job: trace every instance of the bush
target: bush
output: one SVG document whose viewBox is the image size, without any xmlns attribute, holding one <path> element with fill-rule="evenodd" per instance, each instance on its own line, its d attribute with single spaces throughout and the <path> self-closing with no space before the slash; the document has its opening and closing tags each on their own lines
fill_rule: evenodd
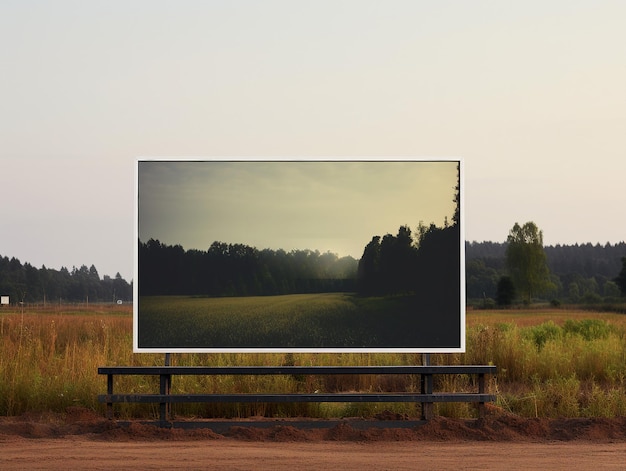
<svg viewBox="0 0 626 471">
<path fill-rule="evenodd" d="M 562 333 L 562 329 L 552 321 L 549 321 L 539 325 L 527 328 L 526 335 L 528 338 L 532 339 L 539 351 L 548 341 L 558 339 Z"/>
<path fill-rule="evenodd" d="M 595 293 L 587 293 L 581 298 L 580 302 L 584 304 L 598 304 L 602 302 L 602 298 L 599 294 Z"/>
<path fill-rule="evenodd" d="M 485 309 L 495 309 L 496 305 L 496 301 L 494 299 L 487 297 L 488 298 L 484 298 L 483 301 L 482 308 Z"/>
<path fill-rule="evenodd" d="M 568 319 L 564 324 L 563 329 L 566 334 L 579 335 L 588 341 L 598 339 L 606 339 L 615 329 L 605 321 L 600 319 L 590 319 L 574 320 Z"/>
</svg>

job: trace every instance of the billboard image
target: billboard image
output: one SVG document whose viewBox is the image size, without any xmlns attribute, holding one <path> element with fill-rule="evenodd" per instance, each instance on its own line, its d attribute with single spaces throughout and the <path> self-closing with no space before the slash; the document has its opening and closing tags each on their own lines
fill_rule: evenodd
<svg viewBox="0 0 626 471">
<path fill-rule="evenodd" d="M 134 352 L 461 352 L 465 350 L 465 297 L 463 217 L 463 167 L 461 159 L 379 159 L 239 160 L 213 159 L 138 159 L 136 170 L 136 254 L 135 258 L 133 344 Z"/>
</svg>

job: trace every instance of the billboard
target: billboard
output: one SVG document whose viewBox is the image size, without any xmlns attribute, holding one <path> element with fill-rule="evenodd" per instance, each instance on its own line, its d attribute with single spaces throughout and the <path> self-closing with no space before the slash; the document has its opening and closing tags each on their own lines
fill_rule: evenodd
<svg viewBox="0 0 626 471">
<path fill-rule="evenodd" d="M 133 348 L 135 352 L 171 353 L 180 352 L 459 352 L 465 351 L 465 298 L 463 216 L 463 167 L 461 159 L 223 159 L 142 159 L 137 160 Z"/>
</svg>

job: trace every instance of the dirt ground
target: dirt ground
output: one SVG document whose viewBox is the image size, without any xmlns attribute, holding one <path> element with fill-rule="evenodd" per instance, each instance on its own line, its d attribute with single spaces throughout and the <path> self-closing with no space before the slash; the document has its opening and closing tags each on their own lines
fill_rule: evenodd
<svg viewBox="0 0 626 471">
<path fill-rule="evenodd" d="M 245 421 L 235 423 L 218 432 L 217 422 L 205 421 L 197 428 L 162 428 L 138 422 L 123 423 L 111 421 L 85 409 L 71 408 L 64 414 L 29 415 L 0 418 L 0 470 L 58 470 L 163 469 L 276 470 L 354 470 L 475 469 L 626 470 L 626 418 L 604 419 L 524 419 L 508 414 L 490 413 L 485 419 L 473 420 L 436 418 L 426 424 L 402 423 L 399 417 L 378 417 L 376 423 L 350 419 L 324 422 L 310 427 L 294 420 L 259 419 L 255 425 Z"/>
</svg>

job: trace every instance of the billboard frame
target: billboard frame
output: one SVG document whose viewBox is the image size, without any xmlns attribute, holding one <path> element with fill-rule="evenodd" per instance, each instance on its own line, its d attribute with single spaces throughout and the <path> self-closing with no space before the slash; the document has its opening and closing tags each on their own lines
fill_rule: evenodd
<svg viewBox="0 0 626 471">
<path fill-rule="evenodd" d="M 134 250 L 134 269 L 133 334 L 133 352 L 138 353 L 274 353 L 278 354 L 289 353 L 464 353 L 466 348 L 465 261 L 464 172 L 463 160 L 459 158 L 389 157 L 385 158 L 360 157 L 346 158 L 321 157 L 303 158 L 283 157 L 279 158 L 255 157 L 238 158 L 226 157 L 170 157 L 153 158 L 141 157 L 136 159 Z M 140 281 L 139 252 L 138 248 L 140 219 L 139 208 L 139 166 L 141 162 L 298 162 L 454 162 L 458 164 L 458 183 L 459 243 L 460 258 L 459 275 L 459 333 L 458 346 L 450 347 L 367 347 L 261 347 L 257 346 L 245 347 L 174 347 L 170 346 L 158 347 L 139 346 L 139 319 Z"/>
</svg>

